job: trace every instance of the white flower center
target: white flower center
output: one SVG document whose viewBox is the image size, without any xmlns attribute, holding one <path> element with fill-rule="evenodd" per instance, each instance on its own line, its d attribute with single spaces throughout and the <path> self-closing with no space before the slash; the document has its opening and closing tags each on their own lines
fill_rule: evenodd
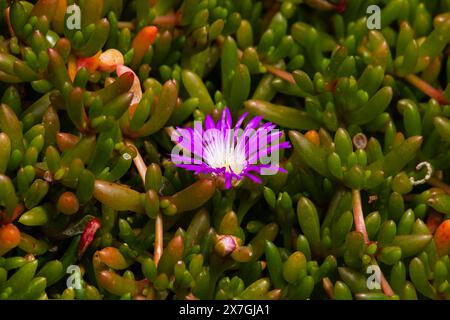
<svg viewBox="0 0 450 320">
<path fill-rule="evenodd" d="M 224 133 L 215 129 L 205 131 L 204 140 L 204 161 L 212 168 L 225 168 L 226 171 L 231 173 L 240 174 L 245 168 L 247 161 L 245 151 L 245 147 L 239 146 L 233 138 L 234 131 L 230 129 L 226 131 L 224 139 L 223 135 Z"/>
</svg>

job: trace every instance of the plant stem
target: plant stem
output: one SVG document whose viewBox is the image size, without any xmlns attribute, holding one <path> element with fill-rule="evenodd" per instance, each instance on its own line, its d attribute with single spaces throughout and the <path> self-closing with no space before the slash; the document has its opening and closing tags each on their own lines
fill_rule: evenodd
<svg viewBox="0 0 450 320">
<path fill-rule="evenodd" d="M 390 297 L 394 295 L 394 293 L 388 282 L 385 278 L 383 273 L 381 271 L 381 285 L 382 289 L 385 294 L 386 295 Z"/>
<path fill-rule="evenodd" d="M 9 31 L 11 35 L 11 37 L 15 37 L 15 33 L 12 27 L 10 19 L 10 7 L 8 6 L 5 10 L 4 14 L 5 18 L 8 28 Z"/>
<path fill-rule="evenodd" d="M 145 183 L 145 178 L 147 167 L 140 153 L 134 144 L 131 140 L 126 139 L 124 142 L 125 142 L 125 144 L 131 147 L 135 150 L 136 154 L 136 155 L 133 160 L 134 163 L 143 183 Z"/>
<path fill-rule="evenodd" d="M 117 23 L 117 27 L 120 29 L 124 29 L 127 28 L 131 31 L 135 29 L 135 24 L 132 22 L 120 21 Z"/>
<path fill-rule="evenodd" d="M 428 83 L 423 80 L 417 76 L 413 74 L 408 74 L 403 78 L 427 95 L 432 98 L 439 102 L 441 104 L 449 104 L 442 91 L 433 87 Z"/>
<path fill-rule="evenodd" d="M 356 231 L 362 233 L 364 238 L 365 243 L 366 245 L 370 244 L 370 240 L 369 240 L 365 224 L 362 207 L 360 194 L 360 190 L 354 189 L 352 191 L 352 200 L 354 219 L 355 227 Z"/>
<path fill-rule="evenodd" d="M 264 66 L 267 70 L 267 71 L 280 78 L 292 84 L 296 84 L 295 80 L 292 75 L 292 74 L 286 71 L 267 64 L 264 64 Z"/>
<path fill-rule="evenodd" d="M 158 212 L 155 222 L 155 234 L 154 255 L 154 261 L 157 266 L 162 255 L 163 251 L 163 217 L 161 212 Z"/>
<path fill-rule="evenodd" d="M 161 212 L 158 212 L 155 221 L 155 231 L 154 254 L 154 261 L 157 265 L 163 252 L 163 217 Z M 147 167 L 140 153 L 131 140 L 124 140 L 125 144 L 135 149 L 136 155 L 133 160 L 134 163 L 143 183 L 145 184 L 145 179 Z"/>
<path fill-rule="evenodd" d="M 356 231 L 363 234 L 366 245 L 370 244 L 370 240 L 369 240 L 364 220 L 360 194 L 360 190 L 354 189 L 352 191 L 352 200 L 354 217 L 355 227 Z M 391 288 L 389 284 L 381 271 L 381 286 L 384 293 L 388 296 L 395 295 Z M 370 255 L 372 256 L 372 263 L 377 265 L 376 259 L 375 259 L 374 255 Z"/>
<path fill-rule="evenodd" d="M 333 285 L 329 278 L 327 277 L 326 277 L 322 279 L 322 282 L 325 293 L 326 293 L 330 300 L 333 300 L 334 298 Z"/>
<path fill-rule="evenodd" d="M 380 269 L 380 273 L 381 287 L 385 295 L 390 297 L 394 295 L 394 293 L 388 282 L 384 276 L 383 272 Z M 375 257 L 372 254 L 372 264 L 379 266 L 378 265 L 378 264 Z"/>
<path fill-rule="evenodd" d="M 280 8 L 280 4 L 277 2 L 275 2 L 272 6 L 267 12 L 263 19 L 265 25 L 269 24 L 272 19 L 277 12 L 278 12 Z"/>
</svg>

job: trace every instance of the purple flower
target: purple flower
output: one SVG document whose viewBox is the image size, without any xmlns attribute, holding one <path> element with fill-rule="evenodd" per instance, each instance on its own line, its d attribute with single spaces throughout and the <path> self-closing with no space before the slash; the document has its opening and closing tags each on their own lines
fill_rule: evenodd
<svg viewBox="0 0 450 320">
<path fill-rule="evenodd" d="M 225 108 L 219 120 L 216 124 L 208 114 L 205 119 L 204 128 L 200 122 L 194 123 L 194 128 L 177 128 L 172 135 L 172 140 L 177 143 L 171 155 L 172 161 L 179 167 L 193 171 L 197 174 L 210 174 L 223 177 L 225 181 L 225 188 L 230 188 L 233 183 L 246 177 L 260 184 L 262 180 L 255 174 L 264 175 L 272 175 L 279 171 L 287 172 L 278 165 L 279 157 L 279 150 L 291 147 L 289 142 L 278 142 L 283 132 L 276 130 L 276 126 L 270 122 L 260 125 L 263 116 L 258 116 L 251 119 L 243 130 L 241 126 L 248 113 L 244 113 L 233 126 L 229 109 Z"/>
</svg>

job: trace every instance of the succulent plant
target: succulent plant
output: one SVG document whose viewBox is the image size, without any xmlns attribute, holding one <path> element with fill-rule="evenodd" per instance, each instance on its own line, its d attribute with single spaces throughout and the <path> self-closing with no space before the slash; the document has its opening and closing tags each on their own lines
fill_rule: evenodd
<svg viewBox="0 0 450 320">
<path fill-rule="evenodd" d="M 251 299 L 364 299 L 450 299 L 450 61 L 450 1 L 390 0 L 79 0 L 0 1 L 0 287 L 0 299 L 190 299 L 246 300 Z M 265 156 L 277 151 L 278 164 L 263 163 L 261 154 L 243 155 L 258 139 L 257 132 L 279 128 L 262 147 Z M 209 153 L 201 164 L 180 164 L 172 154 L 177 145 L 193 153 Z M 202 128 L 218 130 L 204 143 L 195 145 L 193 136 L 208 137 Z M 379 26 L 374 28 L 369 5 L 379 9 Z M 245 128 L 244 137 L 227 134 L 224 129 Z M 257 131 L 245 141 L 245 132 Z M 275 174 L 262 174 L 270 166 Z"/>
</svg>

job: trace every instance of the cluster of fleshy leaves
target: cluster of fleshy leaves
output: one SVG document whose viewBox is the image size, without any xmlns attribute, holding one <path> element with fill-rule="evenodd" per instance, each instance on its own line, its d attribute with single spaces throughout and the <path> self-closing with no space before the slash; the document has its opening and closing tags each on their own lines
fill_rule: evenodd
<svg viewBox="0 0 450 320">
<path fill-rule="evenodd" d="M 0 299 L 450 299 L 450 180 L 450 62 L 447 49 L 450 42 L 450 1 L 389 0 L 371 1 L 303 0 L 133 0 L 77 0 L 81 14 L 81 30 L 70 29 L 66 22 L 73 17 L 65 11 L 73 0 L 0 1 Z M 169 155 L 174 145 L 170 135 L 178 128 L 190 128 L 195 121 L 218 121 L 226 107 L 236 122 L 246 112 L 278 126 L 284 133 L 281 139 L 294 147 L 280 152 L 281 171 L 275 175 L 243 180 L 225 187 L 217 174 L 196 174 L 174 164 Z M 366 7 L 375 4 L 381 6 L 381 30 L 368 30 Z M 81 288 L 66 287 L 71 265 L 81 267 Z M 368 267 L 380 266 L 380 286 L 368 286 Z"/>
</svg>

